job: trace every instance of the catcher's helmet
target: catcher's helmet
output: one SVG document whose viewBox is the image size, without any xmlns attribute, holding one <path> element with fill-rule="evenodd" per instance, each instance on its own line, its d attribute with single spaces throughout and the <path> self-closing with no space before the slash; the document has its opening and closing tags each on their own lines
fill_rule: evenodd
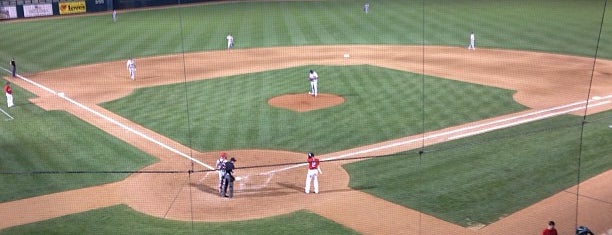
<svg viewBox="0 0 612 235">
<path fill-rule="evenodd" d="M 314 157 L 314 153 L 310 152 L 309 151 L 308 156 L 309 158 Z"/>
</svg>

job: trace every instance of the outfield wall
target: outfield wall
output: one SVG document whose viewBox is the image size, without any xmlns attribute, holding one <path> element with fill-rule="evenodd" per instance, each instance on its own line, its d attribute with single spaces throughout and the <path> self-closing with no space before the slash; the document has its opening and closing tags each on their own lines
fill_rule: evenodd
<svg viewBox="0 0 612 235">
<path fill-rule="evenodd" d="M 46 17 L 68 15 L 76 14 L 93 13 L 106 11 L 137 8 L 163 6 L 218 1 L 220 0 L 99 0 L 69 1 L 47 0 L 17 0 L 15 1 L 0 1 L 0 20 L 6 20 L 24 18 Z"/>
<path fill-rule="evenodd" d="M 79 14 L 106 11 L 112 9 L 112 1 L 102 0 L 69 1 L 45 0 L 21 0 L 19 1 L 9 1 L 11 2 L 4 1 L 0 7 L 0 20 L 5 20 L 23 18 L 47 17 L 65 15 Z"/>
<path fill-rule="evenodd" d="M 173 5 L 186 4 L 197 3 L 217 1 L 223 1 L 221 0 L 113 0 L 113 4 L 116 9 L 127 9 L 134 8 L 149 7 L 162 6 Z"/>
</svg>

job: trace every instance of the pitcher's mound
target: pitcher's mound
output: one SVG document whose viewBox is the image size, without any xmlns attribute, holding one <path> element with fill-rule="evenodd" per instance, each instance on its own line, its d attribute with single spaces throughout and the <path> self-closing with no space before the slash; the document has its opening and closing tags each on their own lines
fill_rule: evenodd
<svg viewBox="0 0 612 235">
<path fill-rule="evenodd" d="M 268 101 L 269 104 L 275 107 L 283 108 L 299 112 L 306 112 L 315 110 L 322 109 L 334 106 L 344 103 L 344 98 L 340 96 L 331 94 L 319 94 L 315 97 L 305 93 L 303 94 L 290 94 L 279 96 L 273 98 Z"/>
</svg>

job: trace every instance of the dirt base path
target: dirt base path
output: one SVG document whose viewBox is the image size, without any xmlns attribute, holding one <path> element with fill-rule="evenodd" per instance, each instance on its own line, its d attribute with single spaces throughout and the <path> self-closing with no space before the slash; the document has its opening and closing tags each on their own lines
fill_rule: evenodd
<svg viewBox="0 0 612 235">
<path fill-rule="evenodd" d="M 579 57 L 531 52 L 485 49 L 470 51 L 463 48 L 395 46 L 313 46 L 308 47 L 262 48 L 244 50 L 207 52 L 136 59 L 138 65 L 137 80 L 128 79 L 124 61 L 96 64 L 26 75 L 30 79 L 66 96 L 59 96 L 23 80 L 11 79 L 15 83 L 40 96 L 32 102 L 44 108 L 65 110 L 160 159 L 159 163 L 149 166 L 144 170 L 189 170 L 192 165 L 189 156 L 202 163 L 194 165 L 196 170 L 206 169 L 215 162 L 217 153 L 200 153 L 101 108 L 96 104 L 125 96 L 137 88 L 306 65 L 348 65 L 367 64 L 515 90 L 514 99 L 533 109 L 526 111 L 415 136 L 408 137 L 320 156 L 321 160 L 330 159 L 389 154 L 489 131 L 500 127 L 566 113 L 581 115 L 612 109 L 612 62 L 599 60 L 592 78 L 593 59 Z M 526 234 L 538 234 L 547 220 L 556 219 L 561 234 L 572 234 L 577 209 L 579 222 L 601 230 L 612 228 L 611 182 L 612 170 L 580 184 L 580 196 L 571 188 L 485 227 L 464 228 L 348 188 L 349 176 L 337 162 L 324 163 L 324 174 L 320 176 L 321 194 L 304 195 L 303 188 L 306 171 L 302 165 L 239 170 L 241 180 L 236 182 L 236 198 L 230 200 L 219 198 L 216 193 L 218 176 L 215 172 L 188 174 L 135 174 L 121 182 L 5 203 L 0 204 L 0 217 L 12 219 L 0 221 L 0 229 L 96 208 L 124 203 L 136 210 L 162 218 L 203 221 L 224 221 L 260 218 L 307 209 L 365 234 L 516 234 L 517 229 Z M 239 158 L 238 166 L 300 162 L 305 160 L 305 154 L 270 150 L 227 150 L 229 154 Z M 333 98 L 333 94 L 323 94 L 332 105 L 342 102 Z M 102 196 L 93 201 L 89 194 Z M 282 104 L 292 106 L 291 102 L 280 100 Z M 297 111 L 309 111 L 303 107 Z"/>
</svg>

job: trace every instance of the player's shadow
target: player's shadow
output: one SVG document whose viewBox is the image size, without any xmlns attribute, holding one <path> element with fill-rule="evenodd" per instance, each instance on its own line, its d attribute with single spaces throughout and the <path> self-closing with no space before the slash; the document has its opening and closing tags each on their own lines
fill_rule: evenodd
<svg viewBox="0 0 612 235">
<path fill-rule="evenodd" d="M 278 182 L 277 184 L 282 187 L 289 189 L 294 190 L 300 193 L 304 193 L 304 188 L 301 186 L 296 185 L 294 184 L 284 183 Z M 328 193 L 341 192 L 345 192 L 353 190 L 351 189 L 346 188 L 344 189 L 329 189 L 320 191 L 320 194 Z"/>
<path fill-rule="evenodd" d="M 300 192 L 303 192 L 304 190 L 304 188 L 303 187 L 292 184 L 287 183 L 277 182 L 278 185 L 285 188 L 293 190 Z"/>
<path fill-rule="evenodd" d="M 190 186 L 194 187 L 203 192 L 206 193 L 217 195 L 219 194 L 219 189 L 215 187 L 211 187 L 205 184 L 195 183 L 190 183 Z"/>
<path fill-rule="evenodd" d="M 152 79 L 161 78 L 161 76 L 138 76 L 137 75 L 136 80 L 147 80 Z"/>
</svg>

